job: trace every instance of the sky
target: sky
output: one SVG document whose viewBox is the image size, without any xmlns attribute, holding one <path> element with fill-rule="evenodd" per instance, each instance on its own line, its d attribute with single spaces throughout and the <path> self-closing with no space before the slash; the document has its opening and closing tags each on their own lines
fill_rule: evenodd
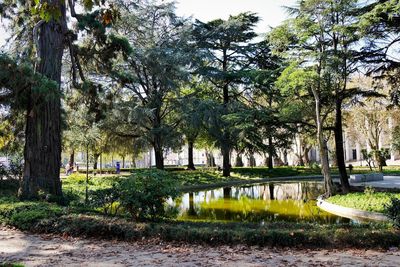
<svg viewBox="0 0 400 267">
<path fill-rule="evenodd" d="M 218 18 L 227 19 L 231 15 L 236 15 L 242 12 L 246 12 L 248 11 L 256 13 L 260 16 L 261 20 L 257 26 L 256 31 L 261 34 L 268 32 L 270 28 L 278 25 L 287 17 L 283 6 L 292 6 L 296 0 L 177 0 L 177 14 L 181 16 L 192 16 L 195 18 L 205 22 Z M 4 40 L 7 36 L 4 30 L 4 25 L 0 24 L 0 46 L 4 45 Z"/>
<path fill-rule="evenodd" d="M 242 12 L 246 12 L 248 11 L 256 13 L 262 18 L 256 29 L 257 33 L 264 33 L 268 32 L 270 28 L 279 25 L 283 20 L 287 18 L 287 15 L 283 6 L 293 6 L 296 1 L 294 0 L 177 0 L 177 14 L 183 16 L 191 16 L 204 22 L 219 18 L 226 19 L 231 15 L 236 15 Z"/>
</svg>

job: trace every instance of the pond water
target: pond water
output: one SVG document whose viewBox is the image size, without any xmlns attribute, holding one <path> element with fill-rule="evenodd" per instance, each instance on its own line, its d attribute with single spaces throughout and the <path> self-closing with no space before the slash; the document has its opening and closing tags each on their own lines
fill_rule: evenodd
<svg viewBox="0 0 400 267">
<path fill-rule="evenodd" d="M 187 193 L 174 201 L 170 200 L 168 203 L 170 207 L 178 210 L 178 219 L 183 220 L 229 221 L 254 222 L 286 221 L 299 222 L 338 223 L 347 223 L 351 220 L 330 214 L 319 209 L 316 204 L 316 198 L 323 193 L 323 185 L 319 182 L 291 182 L 289 183 L 269 183 L 243 186 L 222 188 L 197 192 Z"/>
</svg>

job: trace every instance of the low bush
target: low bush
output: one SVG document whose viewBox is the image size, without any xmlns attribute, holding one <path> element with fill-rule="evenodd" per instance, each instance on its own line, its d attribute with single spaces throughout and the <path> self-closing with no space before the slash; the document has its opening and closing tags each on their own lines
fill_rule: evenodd
<svg viewBox="0 0 400 267">
<path fill-rule="evenodd" d="M 390 200 L 390 202 L 384 205 L 385 207 L 385 212 L 390 219 L 392 220 L 394 225 L 398 228 L 400 228 L 400 199 L 392 197 Z"/>
<path fill-rule="evenodd" d="M 18 191 L 19 185 L 19 181 L 14 179 L 9 179 L 5 180 L 0 180 L 0 196 L 6 197 L 9 196 L 16 196 Z"/>
<path fill-rule="evenodd" d="M 16 227 L 23 230 L 27 230 L 34 226 L 34 225 L 42 220 L 56 217 L 61 215 L 63 212 L 61 207 L 54 204 L 49 203 L 45 202 L 19 202 L 15 199 L 6 199 L 2 198 L 4 199 L 0 199 L 0 221 L 5 223 Z"/>
<path fill-rule="evenodd" d="M 23 264 L 15 263 L 1 263 L 0 261 L 0 267 L 24 267 L 24 266 Z"/>
<path fill-rule="evenodd" d="M 100 208 L 103 213 L 107 215 L 117 215 L 120 207 L 119 202 L 121 195 L 121 194 L 118 187 L 116 183 L 109 188 L 100 189 L 96 190 L 89 191 L 89 205 L 95 208 Z"/>
<path fill-rule="evenodd" d="M 118 185 L 118 189 L 120 196 L 120 205 L 129 212 L 134 219 L 155 218 L 165 216 L 164 203 L 169 197 L 173 198 L 177 197 L 179 193 L 178 188 L 179 185 L 175 176 L 169 172 L 157 170 L 146 170 L 141 172 L 135 173 L 126 179 L 122 180 Z"/>
</svg>

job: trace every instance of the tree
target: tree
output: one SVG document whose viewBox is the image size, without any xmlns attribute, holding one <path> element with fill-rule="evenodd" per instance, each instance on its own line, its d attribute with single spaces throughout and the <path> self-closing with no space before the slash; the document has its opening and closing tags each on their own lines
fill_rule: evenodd
<svg viewBox="0 0 400 267">
<path fill-rule="evenodd" d="M 369 147 L 368 155 L 372 156 L 375 166 L 377 166 L 381 172 L 382 168 L 385 164 L 386 152 L 381 146 L 382 136 L 390 132 L 388 122 L 389 118 L 395 120 L 395 110 L 388 110 L 385 108 L 389 105 L 389 101 L 384 98 L 369 97 L 365 97 L 360 99 L 352 109 L 351 113 L 348 116 L 348 124 L 354 125 L 354 128 L 350 129 L 351 133 L 359 139 L 360 135 L 366 141 Z M 372 87 L 372 79 L 367 77 L 363 77 L 354 81 L 361 87 Z M 375 82 L 375 87 L 380 87 L 380 91 L 385 91 L 381 89 L 384 84 Z"/>
<path fill-rule="evenodd" d="M 249 52 L 254 48 L 250 43 L 256 36 L 253 28 L 259 19 L 255 14 L 247 13 L 242 13 L 236 16 L 230 16 L 228 20 L 217 19 L 206 23 L 199 21 L 195 23 L 194 35 L 196 40 L 196 45 L 202 54 L 202 64 L 198 71 L 202 78 L 211 83 L 218 92 L 218 101 L 222 106 L 218 113 L 221 117 L 227 115 L 234 109 L 233 104 L 243 89 L 240 85 L 248 82 L 248 74 L 247 72 L 250 68 Z M 227 124 L 221 124 L 218 138 L 218 142 L 223 156 L 223 176 L 230 176 L 230 153 L 234 142 L 232 134 Z"/>
<path fill-rule="evenodd" d="M 203 122 L 203 117 L 201 105 L 201 99 L 189 94 L 187 96 L 182 98 L 180 102 L 179 115 L 181 122 L 179 128 L 185 138 L 188 145 L 188 164 L 187 168 L 190 170 L 195 170 L 193 158 L 193 151 L 195 142 L 202 130 Z"/>
<path fill-rule="evenodd" d="M 323 97 L 324 95 L 323 78 L 321 74 L 320 62 L 313 66 L 309 67 L 303 67 L 294 61 L 287 69 L 286 67 L 278 81 L 280 87 L 286 90 L 304 90 L 312 93 L 314 100 L 315 124 L 317 128 L 317 139 L 318 143 L 322 169 L 322 173 L 324 177 L 324 183 L 325 195 L 328 196 L 332 195 L 334 191 L 330 170 L 328 158 L 328 154 L 327 139 L 324 133 L 324 126 L 326 123 L 327 116 L 332 110 L 332 106 L 323 105 L 324 102 Z"/>
<path fill-rule="evenodd" d="M 275 84 L 285 66 L 283 59 L 272 53 L 270 45 L 266 40 L 255 44 L 255 50 L 252 57 L 254 68 L 251 72 L 251 76 L 254 88 L 251 96 L 247 96 L 248 104 L 258 115 L 260 121 L 257 126 L 258 131 L 260 136 L 268 140 L 265 148 L 258 151 L 264 154 L 268 153 L 267 162 L 268 169 L 273 169 L 273 158 L 276 156 L 279 149 L 286 149 L 290 146 L 291 141 L 294 137 L 294 130 L 290 123 L 286 119 L 283 113 L 284 107 L 289 103 L 285 103 L 285 97 L 280 89 Z"/>
<path fill-rule="evenodd" d="M 173 3 L 157 4 L 153 1 L 142 3 L 141 7 L 121 3 L 121 20 L 115 28 L 114 35 L 126 34 L 127 40 L 125 53 L 122 59 L 115 62 L 108 70 L 114 80 L 118 82 L 125 96 L 121 101 L 121 113 L 127 115 L 124 120 L 131 125 L 129 130 L 132 137 L 142 138 L 153 147 L 155 154 L 156 166 L 159 170 L 164 168 L 164 152 L 167 147 L 176 147 L 180 141 L 177 129 L 180 122 L 176 115 L 175 108 L 179 94 L 179 90 L 188 77 L 188 70 L 192 61 L 192 49 L 189 43 L 190 24 L 186 20 L 175 15 Z"/>
<path fill-rule="evenodd" d="M 13 17 L 22 24 L 35 25 L 32 29 L 32 33 L 21 37 L 32 36 L 34 49 L 30 49 L 33 45 L 28 45 L 28 55 L 33 56 L 34 70 L 53 82 L 53 86 L 39 90 L 28 88 L 26 94 L 27 99 L 25 109 L 26 118 L 24 160 L 24 174 L 19 193 L 21 198 L 27 199 L 37 197 L 38 189 L 42 189 L 46 192 L 61 197 L 62 195 L 60 178 L 61 144 L 61 80 L 62 60 L 64 48 L 67 44 L 70 48 L 73 73 L 75 74 L 78 66 L 77 56 L 73 49 L 73 42 L 75 35 L 68 28 L 66 21 L 66 8 L 65 1 L 57 0 L 49 0 L 27 1 L 12 0 L 1 5 L 0 12 L 8 18 Z M 110 24 L 114 17 L 111 9 L 101 7 L 88 16 L 92 18 L 91 22 L 96 21 L 103 26 Z M 85 21 L 87 26 L 88 17 L 75 13 L 75 0 L 68 0 L 70 15 L 80 22 Z M 95 5 L 101 6 L 103 4 L 89 0 L 84 2 L 84 6 L 88 11 Z M 36 55 L 32 55 L 32 51 L 36 51 Z M 32 16 L 27 16 L 32 10 Z"/>
<path fill-rule="evenodd" d="M 295 17 L 289 20 L 273 32 L 272 36 L 276 41 L 277 49 L 285 50 L 288 57 L 298 56 L 303 65 L 314 65 L 318 80 L 316 84 L 317 89 L 312 91 L 316 105 L 316 110 L 330 101 L 334 103 L 333 109 L 335 113 L 333 128 L 335 139 L 335 154 L 340 174 L 342 189 L 346 193 L 349 189 L 349 185 L 344 160 L 343 137 L 343 126 L 342 109 L 345 102 L 359 95 L 373 94 L 375 92 L 365 92 L 356 87 L 348 88 L 348 78 L 357 70 L 361 54 L 357 50 L 359 41 L 363 35 L 357 30 L 359 18 L 356 16 L 360 10 L 357 0 L 307 0 L 298 2 L 298 8 L 290 9 Z M 321 130 L 327 126 L 321 125 Z"/>
</svg>

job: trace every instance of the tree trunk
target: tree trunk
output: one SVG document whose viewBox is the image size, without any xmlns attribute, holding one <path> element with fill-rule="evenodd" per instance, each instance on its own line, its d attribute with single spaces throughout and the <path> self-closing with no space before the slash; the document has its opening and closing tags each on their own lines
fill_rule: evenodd
<svg viewBox="0 0 400 267">
<path fill-rule="evenodd" d="M 122 168 L 125 168 L 125 156 L 123 156 L 122 159 Z"/>
<path fill-rule="evenodd" d="M 223 164 L 222 168 L 223 170 L 223 176 L 225 177 L 229 177 L 230 175 L 231 164 L 230 163 L 230 151 L 229 147 L 225 146 L 222 146 L 222 148 Z"/>
<path fill-rule="evenodd" d="M 71 168 L 73 168 L 74 164 L 74 158 L 75 152 L 73 149 L 70 155 L 69 162 L 70 169 Z"/>
<path fill-rule="evenodd" d="M 102 154 L 100 154 L 100 176 L 102 173 Z"/>
<path fill-rule="evenodd" d="M 98 166 L 98 161 L 100 154 L 101 153 L 96 153 L 94 154 L 94 158 L 93 169 L 96 170 L 97 170 Z"/>
<path fill-rule="evenodd" d="M 206 155 L 207 163 L 207 167 L 215 167 L 215 160 L 213 155 L 212 152 L 208 152 L 207 149 L 205 153 Z"/>
<path fill-rule="evenodd" d="M 310 146 L 305 146 L 303 154 L 304 162 L 304 164 L 308 166 L 310 165 L 309 152 L 311 148 Z"/>
<path fill-rule="evenodd" d="M 274 194 L 274 185 L 275 184 L 271 183 L 267 186 L 269 187 L 270 199 L 270 200 L 274 200 L 275 199 Z"/>
<path fill-rule="evenodd" d="M 37 197 L 39 189 L 56 196 L 62 197 L 62 193 L 60 176 L 61 154 L 61 106 L 60 95 L 61 73 L 62 60 L 64 45 L 64 32 L 66 27 L 65 16 L 65 7 L 62 1 L 48 1 L 42 0 L 41 3 L 51 3 L 53 7 L 60 11 L 60 16 L 57 21 L 52 19 L 48 22 L 44 22 L 39 28 L 38 45 L 37 49 L 39 57 L 39 61 L 36 67 L 37 72 L 56 82 L 58 89 L 54 92 L 48 92 L 45 94 L 31 90 L 28 103 L 26 117 L 25 141 L 24 154 L 24 171 L 23 178 L 19 192 L 19 196 L 23 199 L 29 199 Z"/>
<path fill-rule="evenodd" d="M 235 167 L 242 167 L 244 166 L 241 154 L 237 154 L 236 156 Z"/>
<path fill-rule="evenodd" d="M 319 96 L 317 91 L 314 87 L 312 90 L 314 96 L 315 102 L 315 110 L 316 116 L 317 132 L 318 142 L 320 154 L 322 169 L 322 173 L 324 177 L 324 183 L 325 197 L 329 197 L 333 195 L 334 191 L 333 183 L 332 178 L 330 172 L 328 156 L 328 152 L 327 143 L 324 137 L 323 130 L 323 122 L 321 118 L 320 101 Z"/>
<path fill-rule="evenodd" d="M 272 136 L 268 137 L 268 159 L 267 166 L 268 164 L 268 169 L 273 169 L 273 156 L 274 152 L 273 147 L 272 137 L 270 137 Z"/>
<path fill-rule="evenodd" d="M 343 139 L 342 118 L 341 101 L 337 99 L 336 102 L 335 126 L 334 131 L 335 142 L 336 154 L 336 161 L 339 171 L 340 177 L 340 181 L 342 188 L 343 193 L 348 193 L 350 189 L 346 168 L 344 156 Z"/>
<path fill-rule="evenodd" d="M 287 166 L 288 164 L 288 154 L 286 149 L 285 148 L 283 152 L 284 156 L 284 165 Z"/>
<path fill-rule="evenodd" d="M 154 144 L 153 149 L 154 147 L 155 156 L 156 168 L 160 170 L 163 170 L 164 168 L 164 162 L 163 151 L 162 147 L 158 144 Z"/>
<path fill-rule="evenodd" d="M 254 155 L 255 154 L 251 153 L 248 158 L 248 166 L 250 167 L 254 167 L 256 166 L 256 162 L 255 160 Z M 268 157 L 267 160 L 268 161 L 269 161 Z"/>
<path fill-rule="evenodd" d="M 303 141 L 301 137 L 299 139 L 299 155 L 297 155 L 299 160 L 298 162 L 298 166 L 304 166 L 305 164 L 304 165 L 303 152 Z"/>
<path fill-rule="evenodd" d="M 187 168 L 190 170 L 194 170 L 196 169 L 194 165 L 193 157 L 193 153 L 194 143 L 193 141 L 189 141 L 188 144 L 188 164 Z"/>
<path fill-rule="evenodd" d="M 89 178 L 89 147 L 87 144 L 86 151 L 86 173 L 85 190 L 85 204 L 88 204 L 88 194 Z"/>
</svg>

